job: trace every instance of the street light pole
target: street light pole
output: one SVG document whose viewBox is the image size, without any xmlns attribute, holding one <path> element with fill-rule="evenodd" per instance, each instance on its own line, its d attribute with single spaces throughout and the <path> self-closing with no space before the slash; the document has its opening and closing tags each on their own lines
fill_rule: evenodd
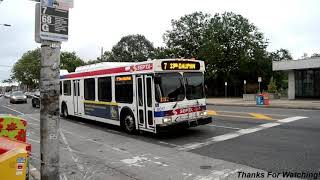
<svg viewBox="0 0 320 180">
<path fill-rule="evenodd" d="M 227 87 L 228 83 L 226 81 L 225 83 L 225 99 L 227 96 Z"/>
</svg>

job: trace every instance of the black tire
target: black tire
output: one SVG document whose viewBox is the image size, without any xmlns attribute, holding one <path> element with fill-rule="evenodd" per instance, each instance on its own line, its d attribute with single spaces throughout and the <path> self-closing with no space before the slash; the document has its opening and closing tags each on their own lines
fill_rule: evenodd
<svg viewBox="0 0 320 180">
<path fill-rule="evenodd" d="M 67 105 L 64 103 L 63 102 L 62 109 L 62 117 L 67 118 L 69 116 L 68 111 Z"/>
<path fill-rule="evenodd" d="M 122 128 L 123 126 L 124 131 L 130 134 L 135 134 L 136 132 L 136 128 L 135 121 L 134 117 L 132 113 L 125 113 L 121 118 Z"/>
<path fill-rule="evenodd" d="M 34 107 L 35 109 L 36 105 L 35 102 L 32 100 L 32 107 Z"/>
</svg>

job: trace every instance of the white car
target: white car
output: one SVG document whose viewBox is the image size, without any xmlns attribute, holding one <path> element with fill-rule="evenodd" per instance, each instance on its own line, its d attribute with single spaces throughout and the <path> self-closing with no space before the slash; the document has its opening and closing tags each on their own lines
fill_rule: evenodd
<svg viewBox="0 0 320 180">
<path fill-rule="evenodd" d="M 10 98 L 11 94 L 11 92 L 6 92 L 4 95 L 5 98 Z"/>
<path fill-rule="evenodd" d="M 23 92 L 19 91 L 15 91 L 17 92 L 13 92 L 10 97 L 10 103 L 15 103 L 20 102 L 27 103 L 27 96 L 25 96 Z"/>
</svg>

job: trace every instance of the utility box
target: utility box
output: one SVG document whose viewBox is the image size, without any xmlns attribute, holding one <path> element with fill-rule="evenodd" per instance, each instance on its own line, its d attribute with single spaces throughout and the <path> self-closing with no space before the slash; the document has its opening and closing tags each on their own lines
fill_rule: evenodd
<svg viewBox="0 0 320 180">
<path fill-rule="evenodd" d="M 11 115 L 6 115 L 0 114 L 0 179 L 17 180 L 24 179 L 22 180 L 28 179 L 29 173 L 29 160 L 31 153 L 31 144 L 26 143 L 26 134 L 27 122 L 19 117 Z"/>
<path fill-rule="evenodd" d="M 269 94 L 267 93 L 262 93 L 263 97 L 263 104 L 266 105 L 270 105 L 270 101 Z"/>
<path fill-rule="evenodd" d="M 262 94 L 258 94 L 256 97 L 256 105 L 264 105 L 264 98 Z"/>
<path fill-rule="evenodd" d="M 31 147 L 29 144 L 12 140 L 8 139 L 9 138 L 0 137 L 0 179 L 17 180 L 25 180 L 28 173 L 28 160 Z"/>
</svg>

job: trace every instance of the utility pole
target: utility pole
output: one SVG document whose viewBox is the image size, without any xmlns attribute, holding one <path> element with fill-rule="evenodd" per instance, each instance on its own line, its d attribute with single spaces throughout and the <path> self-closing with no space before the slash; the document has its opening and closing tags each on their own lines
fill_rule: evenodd
<svg viewBox="0 0 320 180">
<path fill-rule="evenodd" d="M 40 83 L 40 135 L 41 137 L 40 141 L 41 175 L 41 180 L 59 180 L 59 148 L 60 120 L 59 113 L 60 115 L 59 103 L 60 81 L 60 57 L 61 41 L 68 41 L 69 8 L 73 8 L 73 1 L 71 0 L 65 1 L 55 4 L 53 0 L 33 0 L 41 2 L 36 4 L 35 13 L 35 41 L 41 44 L 41 60 Z"/>
<path fill-rule="evenodd" d="M 41 165 L 41 180 L 55 180 L 59 179 L 59 132 L 60 128 L 59 107 L 59 96 L 60 88 L 59 90 L 60 68 L 59 70 L 60 62 L 60 53 L 61 43 L 52 41 L 44 40 L 41 45 L 41 61 L 40 84 L 40 101 L 41 105 L 40 114 L 40 127 L 41 137 L 40 141 Z"/>
</svg>

